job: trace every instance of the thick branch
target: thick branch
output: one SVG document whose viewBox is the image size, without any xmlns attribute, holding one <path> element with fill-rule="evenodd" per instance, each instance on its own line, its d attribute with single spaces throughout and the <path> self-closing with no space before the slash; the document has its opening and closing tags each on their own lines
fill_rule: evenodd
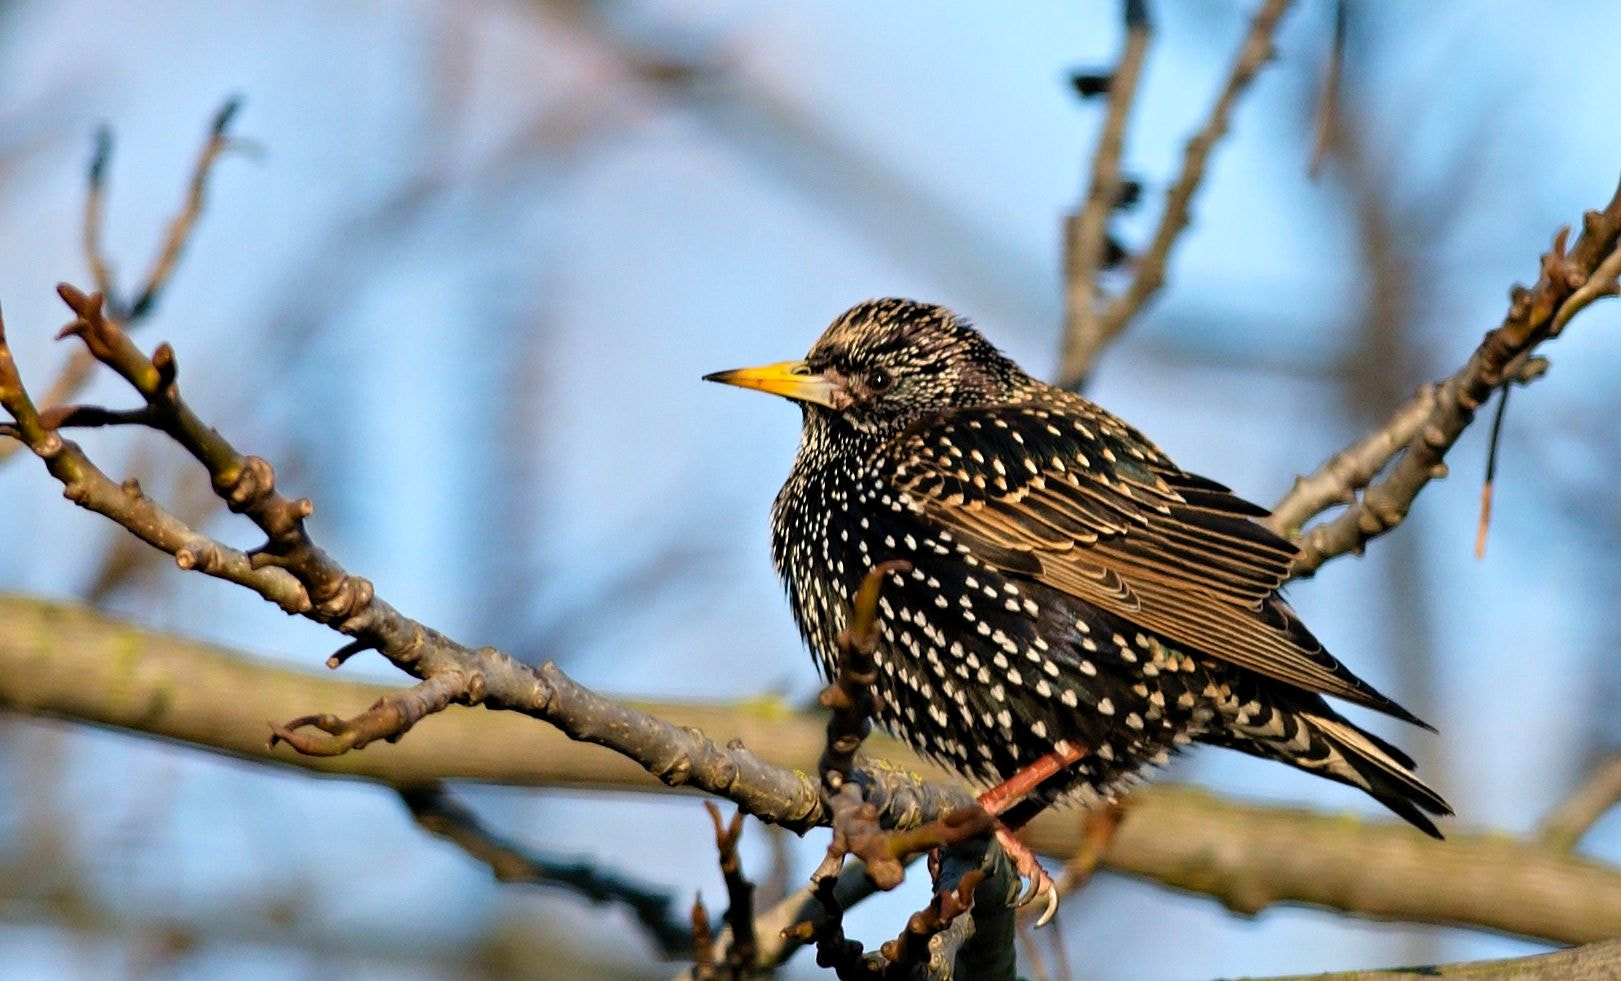
<svg viewBox="0 0 1621 981">
<path fill-rule="evenodd" d="M 0 706 L 160 737 L 258 762 L 397 785 L 419 785 L 438 779 L 608 790 L 660 791 L 660 781 L 635 760 L 569 738 L 510 713 L 451 710 L 423 720 L 421 736 L 336 757 L 308 757 L 265 748 L 263 719 L 285 717 L 312 703 L 357 710 L 398 689 L 306 673 L 108 618 L 80 607 L 0 596 Z M 1504 834 L 1457 832 L 1438 844 L 1397 823 L 1238 803 L 1186 788 L 1157 784 L 1132 793 L 1132 811 L 1104 856 L 1103 867 L 1219 898 L 1231 908 L 1252 913 L 1276 903 L 1302 903 L 1382 919 L 1470 926 L 1562 943 L 1581 943 L 1621 934 L 1621 870 Z M 816 801 L 815 778 L 807 774 L 824 746 L 823 716 L 750 702 L 740 706 L 643 703 L 622 706 L 630 716 L 658 717 L 678 733 L 700 729 L 760 747 L 756 763 L 768 769 L 782 799 Z M 1065 859 L 1082 846 L 1083 812 L 1058 809 L 1033 822 L 1029 840 L 1040 852 Z M 969 795 L 936 790 L 923 797 L 914 792 L 885 800 L 899 821 L 915 821 Z M 868 758 L 885 757 L 933 782 L 953 779 L 883 736 L 868 740 Z M 883 786 L 913 781 L 892 768 L 869 761 L 863 769 Z M 756 930 L 766 947 L 783 925 L 779 922 Z"/>
</svg>

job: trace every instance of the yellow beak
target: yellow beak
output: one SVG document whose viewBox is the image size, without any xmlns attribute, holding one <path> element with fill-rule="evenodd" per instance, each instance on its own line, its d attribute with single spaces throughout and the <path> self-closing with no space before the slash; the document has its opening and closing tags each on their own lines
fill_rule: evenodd
<svg viewBox="0 0 1621 981">
<path fill-rule="evenodd" d="M 830 408 L 835 408 L 834 394 L 840 388 L 834 381 L 822 375 L 811 372 L 804 361 L 788 361 L 762 366 L 718 372 L 704 376 L 704 380 L 764 391 L 797 401 L 814 403 Z"/>
</svg>

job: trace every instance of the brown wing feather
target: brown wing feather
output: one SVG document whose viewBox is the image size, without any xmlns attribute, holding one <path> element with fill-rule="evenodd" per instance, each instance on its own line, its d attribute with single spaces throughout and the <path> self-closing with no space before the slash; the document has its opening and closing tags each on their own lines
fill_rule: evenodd
<svg viewBox="0 0 1621 981">
<path fill-rule="evenodd" d="M 1151 444 L 1101 410 L 1076 398 L 1064 410 L 1038 404 L 970 408 L 935 417 L 889 444 L 873 465 L 888 473 L 911 507 L 949 530 L 980 559 L 1011 574 L 1024 575 L 1127 619 L 1176 643 L 1307 690 L 1341 697 L 1411 721 L 1420 721 L 1363 682 L 1326 652 L 1278 595 L 1297 549 L 1251 520 L 1265 512 L 1212 481 L 1180 471 Z M 1009 436 L 1020 452 L 1008 457 Z"/>
</svg>

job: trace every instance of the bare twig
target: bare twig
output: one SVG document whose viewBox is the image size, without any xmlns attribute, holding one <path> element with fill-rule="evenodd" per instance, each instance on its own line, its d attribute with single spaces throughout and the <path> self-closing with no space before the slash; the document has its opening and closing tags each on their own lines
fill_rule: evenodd
<svg viewBox="0 0 1621 981">
<path fill-rule="evenodd" d="M 507 841 L 487 829 L 470 810 L 453 799 L 440 785 L 399 789 L 400 796 L 419 825 L 426 830 L 459 846 L 472 858 L 487 865 L 498 881 L 549 886 L 564 889 L 595 904 L 617 904 L 626 907 L 654 940 L 663 956 L 675 957 L 692 950 L 692 937 L 676 913 L 674 893 L 600 870 L 589 862 L 545 856 Z"/>
<path fill-rule="evenodd" d="M 123 302 L 116 287 L 111 264 L 102 248 L 102 230 L 104 223 L 106 181 L 113 145 L 111 129 L 104 125 L 98 128 L 90 167 L 83 225 L 83 247 L 97 290 L 106 297 L 111 316 L 130 325 L 143 319 L 151 312 L 173 273 L 179 257 L 188 242 L 205 205 L 207 184 L 215 161 L 234 144 L 228 129 L 243 104 L 238 96 L 226 101 L 216 113 L 203 146 L 195 160 L 182 207 L 173 219 L 150 270 L 130 303 Z"/>
<path fill-rule="evenodd" d="M 994 839 L 986 836 L 941 851 L 935 891 L 959 893 L 957 905 L 962 903 L 961 889 L 970 877 L 981 871 L 988 873 L 972 887 L 973 902 L 968 916 L 957 915 L 945 929 L 936 933 L 929 942 L 928 977 L 942 981 L 976 979 L 1011 981 L 1016 977 L 1016 911 L 1011 893 L 1019 891 L 1020 881 L 1012 862 Z"/>
<path fill-rule="evenodd" d="M 910 570 L 907 562 L 895 560 L 876 565 L 865 575 L 852 604 L 849 621 L 836 637 L 838 653 L 834 678 L 821 695 L 821 703 L 830 713 L 819 770 L 834 831 L 827 855 L 812 877 L 821 899 L 826 883 L 837 882 L 848 854 L 861 859 L 868 880 L 881 889 L 892 889 L 903 880 L 908 859 L 926 851 L 953 848 L 978 839 L 978 847 L 969 849 L 977 863 L 988 862 L 986 837 L 996 828 L 995 818 L 976 801 L 953 809 L 926 823 L 907 829 L 886 829 L 875 806 L 866 800 L 860 783 L 852 778 L 857 750 L 870 731 L 870 719 L 877 709 L 875 648 L 878 641 L 878 607 L 884 580 Z M 986 876 L 982 870 L 967 878 L 959 856 L 955 859 L 958 874 L 929 908 L 914 915 L 900 938 L 884 946 L 877 957 L 861 957 L 861 948 L 843 938 L 839 909 L 824 907 L 825 919 L 811 932 L 818 944 L 819 960 L 828 959 L 843 977 L 909 977 L 926 963 L 932 940 L 972 905 L 970 895 Z M 1003 860 L 993 864 L 1001 883 L 1010 864 Z M 958 895 L 959 879 L 971 882 L 966 893 Z M 1004 939 L 1011 952 L 1012 933 Z M 952 949 L 952 962 L 963 951 Z M 1001 942 L 1001 937 L 989 936 L 989 942 Z M 969 951 L 982 959 L 991 955 Z M 1000 859 L 1000 848 L 989 854 Z"/>
<path fill-rule="evenodd" d="M 818 765 L 834 832 L 827 856 L 812 878 L 821 879 L 838 875 L 848 854 L 861 859 L 872 882 L 883 890 L 893 889 L 903 880 L 905 862 L 916 854 L 988 833 L 994 826 L 994 819 L 976 803 L 952 810 L 925 824 L 906 830 L 886 830 L 875 807 L 866 801 L 861 787 L 850 779 L 860 745 L 869 733 L 878 698 L 872 687 L 878 676 L 873 653 L 878 639 L 877 617 L 880 592 L 887 577 L 907 572 L 911 565 L 900 559 L 874 565 L 864 577 L 853 602 L 849 623 L 837 636 L 837 669 L 831 683 L 821 692 L 820 703 L 829 710 L 826 745 Z"/>
<path fill-rule="evenodd" d="M 232 98 L 217 112 L 206 141 L 194 165 L 185 202 L 171 225 L 149 275 L 140 287 L 135 301 L 127 305 L 118 302 L 112 267 L 103 250 L 101 236 L 104 220 L 107 174 L 112 152 L 112 134 L 107 126 L 98 127 L 90 166 L 82 229 L 84 251 L 98 293 L 108 298 L 109 317 L 123 322 L 126 329 L 136 326 L 155 309 L 156 303 L 173 274 L 178 259 L 191 236 L 204 205 L 207 180 L 217 158 L 233 144 L 228 129 L 241 105 L 240 99 Z M 38 403 L 51 408 L 66 402 L 82 389 L 96 362 L 87 350 L 75 350 Z M 4 462 L 18 447 L 14 444 L 0 444 L 0 462 Z M 105 425 L 101 422 L 74 424 Z"/>
<path fill-rule="evenodd" d="M 953 938 L 949 949 L 935 942 L 956 919 L 973 907 L 976 890 L 985 877 L 984 871 L 976 868 L 965 872 L 955 886 L 938 890 L 928 906 L 909 917 L 904 931 L 894 940 L 885 943 L 881 949 L 882 956 L 890 963 L 889 975 L 893 977 L 912 977 L 917 971 L 929 969 L 933 960 L 949 971 L 948 965 L 954 965 L 962 944 L 971 934 Z"/>
<path fill-rule="evenodd" d="M 1602 817 L 1621 800 L 1621 754 L 1615 754 L 1602 761 L 1574 792 L 1544 818 L 1537 828 L 1537 836 L 1547 847 L 1566 852 L 1573 851 L 1587 831 Z"/>
<path fill-rule="evenodd" d="M 728 824 L 723 822 L 718 806 L 706 800 L 704 804 L 714 824 L 719 861 L 728 895 L 728 907 L 724 915 L 724 921 L 731 931 L 731 941 L 727 947 L 725 964 L 728 978 L 745 978 L 753 975 L 758 953 L 754 929 L 754 884 L 743 874 L 737 848 L 744 822 L 743 812 L 737 812 Z M 700 969 L 707 963 L 699 960 Z"/>
<path fill-rule="evenodd" d="M 1537 345 L 1558 335 L 1575 314 L 1598 298 L 1617 293 L 1621 265 L 1621 192 L 1619 188 L 1603 211 L 1588 211 L 1577 243 L 1566 250 L 1567 229 L 1555 237 L 1553 248 L 1543 256 L 1540 278 L 1533 288 L 1516 287 L 1502 325 L 1488 333 L 1464 367 L 1399 409 L 1386 425 L 1343 452 L 1312 477 L 1299 480 L 1264 523 L 1281 534 L 1292 534 L 1327 502 L 1353 500 L 1360 482 L 1366 485 L 1361 497 L 1345 513 L 1310 528 L 1300 536 L 1301 550 L 1291 574 L 1295 577 L 1309 576 L 1325 561 L 1343 553 L 1360 551 L 1368 540 L 1390 530 L 1402 521 L 1415 496 L 1433 479 L 1446 475 L 1444 456 L 1472 420 L 1475 410 L 1497 389 L 1540 373 L 1545 364 L 1531 354 Z M 1373 480 L 1388 460 L 1400 453 L 1384 477 Z"/>
<path fill-rule="evenodd" d="M 404 691 L 381 698 L 362 714 L 346 719 L 329 714 L 319 714 L 300 717 L 285 724 L 269 723 L 272 733 L 267 743 L 272 748 L 279 742 L 285 742 L 302 754 L 316 756 L 334 756 L 360 749 L 377 740 L 396 741 L 424 717 L 443 710 L 459 699 L 465 700 L 470 680 L 460 672 L 446 672 L 434 675 Z M 318 730 L 326 736 L 311 734 L 310 729 Z"/>
<path fill-rule="evenodd" d="M 1333 507 L 1355 503 L 1356 493 L 1373 480 L 1389 461 L 1414 439 L 1434 409 L 1439 385 L 1430 382 L 1421 387 L 1414 395 L 1395 410 L 1383 425 L 1332 456 L 1310 475 L 1298 476 L 1287 494 L 1274 505 L 1265 523 L 1277 533 L 1297 538 L 1305 522 Z"/>
<path fill-rule="evenodd" d="M 1075 387 L 1083 380 L 1097 351 L 1109 338 L 1101 336 L 1096 277 L 1104 262 L 1109 219 L 1121 200 L 1121 160 L 1126 130 L 1152 31 L 1145 0 L 1124 0 L 1125 44 L 1108 82 L 1108 102 L 1091 165 L 1089 190 L 1083 206 L 1065 221 L 1065 322 L 1059 374 L 1063 387 Z"/>
<path fill-rule="evenodd" d="M 871 730 L 871 720 L 878 710 L 877 697 L 872 687 L 877 678 L 877 667 L 873 654 L 878 638 L 877 610 L 882 586 L 888 576 L 909 571 L 911 565 L 903 560 L 890 560 L 873 567 L 864 577 L 853 603 L 850 622 L 836 637 L 838 654 L 836 675 L 819 696 L 820 705 L 829 710 L 826 747 L 819 762 L 819 772 L 824 786 L 830 794 L 837 794 L 848 780 L 859 747 Z"/>
<path fill-rule="evenodd" d="M 1085 378 L 1099 350 L 1126 327 L 1164 283 L 1170 251 L 1191 220 L 1191 203 L 1202 181 L 1210 153 L 1227 131 L 1234 106 L 1262 67 L 1272 58 L 1275 29 L 1292 0 L 1266 0 L 1253 18 L 1223 88 L 1203 125 L 1186 144 L 1181 171 L 1168 191 L 1161 217 L 1150 244 L 1137 261 L 1134 275 L 1126 288 L 1106 305 L 1084 339 L 1073 344 L 1066 337 L 1066 356 L 1059 384 L 1074 388 Z"/>
<path fill-rule="evenodd" d="M 799 943 L 814 942 L 818 967 L 833 969 L 839 978 L 866 981 L 880 977 L 878 969 L 865 960 L 863 944 L 846 937 L 843 930 L 844 905 L 837 893 L 837 876 L 818 878 L 813 886 L 821 915 L 797 923 L 783 931 L 783 935 Z"/>
<path fill-rule="evenodd" d="M 790 893 L 757 916 L 754 926 L 757 948 L 757 966 L 764 971 L 785 962 L 805 943 L 811 939 L 812 925 L 826 913 L 817 896 L 822 887 L 819 879 Z M 862 901 L 877 891 L 859 864 L 849 864 L 838 876 L 833 887 L 840 906 L 847 908 Z M 724 929 L 715 939 L 717 948 L 723 950 L 731 941 L 729 929 Z"/>
<path fill-rule="evenodd" d="M 690 913 L 690 932 L 694 955 L 694 963 L 692 974 L 696 981 L 716 981 L 720 973 L 714 961 L 713 938 L 709 914 L 702 900 L 701 893 L 696 893 Z"/>
<path fill-rule="evenodd" d="M 1317 106 L 1311 154 L 1308 166 L 1308 176 L 1313 180 L 1317 180 L 1330 149 L 1338 112 L 1348 20 L 1347 0 L 1336 0 L 1331 47 Z"/>
<path fill-rule="evenodd" d="M 194 165 L 183 206 L 172 221 L 161 248 L 133 301 L 123 310 L 121 319 L 128 321 L 140 320 L 150 313 L 171 277 L 178 259 L 189 240 L 198 218 L 204 207 L 208 180 L 215 160 L 234 145 L 228 129 L 243 104 L 241 98 L 232 96 L 222 105 L 213 119 L 207 140 Z"/>
<path fill-rule="evenodd" d="M 1488 452 L 1481 494 L 1481 502 L 1475 546 L 1475 557 L 1482 560 L 1485 556 L 1487 540 L 1491 521 L 1495 482 L 1501 436 L 1511 391 L 1511 387 L 1505 387 L 1501 390 L 1488 439 Z"/>
<path fill-rule="evenodd" d="M 97 290 L 108 296 L 115 295 L 116 291 L 113 274 L 102 245 L 101 237 L 104 223 L 106 178 L 113 147 L 112 129 L 103 123 L 95 132 L 91 162 L 88 171 L 88 182 L 82 226 L 83 249 Z"/>
</svg>

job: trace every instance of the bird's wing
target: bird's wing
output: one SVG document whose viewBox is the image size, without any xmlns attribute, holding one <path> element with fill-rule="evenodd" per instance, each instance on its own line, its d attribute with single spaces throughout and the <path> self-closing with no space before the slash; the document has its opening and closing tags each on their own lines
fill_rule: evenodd
<svg viewBox="0 0 1621 981">
<path fill-rule="evenodd" d="M 1312 691 L 1341 697 L 1422 725 L 1420 721 L 1355 676 L 1322 647 L 1278 595 L 1297 549 L 1253 521 L 1267 513 L 1212 481 L 1181 471 L 1148 441 L 1100 409 L 1077 398 L 1065 404 L 1032 403 L 960 409 L 932 417 L 888 443 L 871 463 L 898 491 L 897 502 L 944 526 L 978 559 L 1010 574 L 1028 577 L 1112 613 L 1190 649 Z"/>
</svg>

